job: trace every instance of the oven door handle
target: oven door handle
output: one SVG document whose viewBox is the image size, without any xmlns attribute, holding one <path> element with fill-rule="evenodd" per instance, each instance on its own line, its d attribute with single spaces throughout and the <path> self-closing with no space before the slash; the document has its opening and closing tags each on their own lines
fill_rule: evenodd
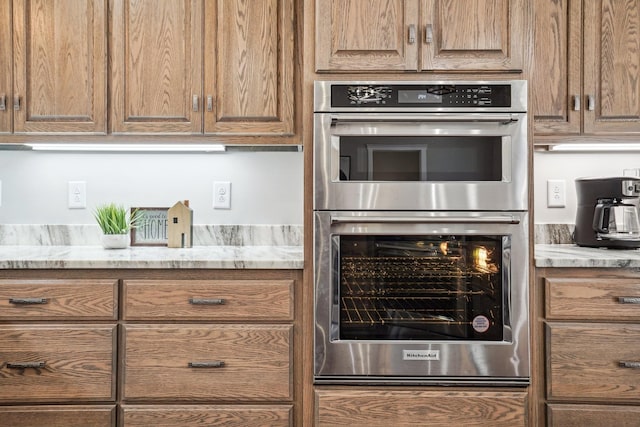
<svg viewBox="0 0 640 427">
<path fill-rule="evenodd" d="M 350 123 L 377 122 L 385 122 L 389 123 L 402 122 L 422 123 L 443 122 L 492 122 L 506 125 L 519 121 L 518 114 L 481 114 L 473 113 L 455 114 L 431 113 L 427 114 L 423 113 L 414 115 L 408 114 L 393 114 L 392 116 L 387 114 L 383 115 L 377 114 L 349 114 L 331 115 L 331 126 L 334 127 L 340 124 Z"/>
<path fill-rule="evenodd" d="M 446 216 L 448 217 L 404 217 L 400 216 L 396 217 L 373 217 L 375 216 L 359 217 L 331 216 L 331 224 L 344 223 L 431 223 L 448 223 L 459 224 L 463 223 L 470 224 L 476 223 L 489 224 L 519 224 L 520 220 L 518 217 L 507 215 L 505 216 L 466 217 Z"/>
</svg>

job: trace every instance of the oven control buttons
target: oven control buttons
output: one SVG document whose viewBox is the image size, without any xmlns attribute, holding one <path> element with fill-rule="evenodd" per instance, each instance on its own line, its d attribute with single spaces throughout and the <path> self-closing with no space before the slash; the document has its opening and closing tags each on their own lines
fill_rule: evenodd
<svg viewBox="0 0 640 427">
<path fill-rule="evenodd" d="M 347 88 L 348 98 L 352 103 L 359 104 L 370 104 L 368 103 L 384 104 L 386 99 L 390 97 L 391 91 L 390 87 L 380 86 L 351 86 Z"/>
</svg>

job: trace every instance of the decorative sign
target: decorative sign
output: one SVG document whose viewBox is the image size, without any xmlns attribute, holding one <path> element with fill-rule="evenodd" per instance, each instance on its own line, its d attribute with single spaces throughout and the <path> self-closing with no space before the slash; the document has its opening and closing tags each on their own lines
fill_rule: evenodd
<svg viewBox="0 0 640 427">
<path fill-rule="evenodd" d="M 141 217 L 138 226 L 131 230 L 131 246 L 167 246 L 168 239 L 167 230 L 167 216 L 168 208 L 154 207 L 133 207 L 130 212 L 139 211 Z"/>
</svg>

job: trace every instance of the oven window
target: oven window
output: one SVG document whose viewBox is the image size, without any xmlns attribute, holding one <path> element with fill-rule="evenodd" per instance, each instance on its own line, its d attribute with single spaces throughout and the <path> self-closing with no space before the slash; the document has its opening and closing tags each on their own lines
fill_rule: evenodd
<svg viewBox="0 0 640 427">
<path fill-rule="evenodd" d="M 435 136 L 413 137 L 365 136 L 341 136 L 340 141 L 340 180 L 345 181 L 502 181 L 502 136 Z"/>
<path fill-rule="evenodd" d="M 340 240 L 339 273 L 340 340 L 470 340 L 501 341 L 503 337 L 503 236 L 437 235 L 411 236 L 359 236 L 341 235 Z"/>
</svg>

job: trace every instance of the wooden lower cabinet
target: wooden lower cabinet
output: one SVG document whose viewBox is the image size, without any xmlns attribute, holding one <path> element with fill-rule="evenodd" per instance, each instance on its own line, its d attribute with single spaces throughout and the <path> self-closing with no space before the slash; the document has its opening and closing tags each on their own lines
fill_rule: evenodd
<svg viewBox="0 0 640 427">
<path fill-rule="evenodd" d="M 63 406 L 12 406 L 0 407 L 0 427 L 110 427 L 114 427 L 116 422 L 116 414 L 115 405 L 93 405 L 89 406 L 71 405 Z"/>
<path fill-rule="evenodd" d="M 267 426 L 274 427 L 288 427 L 293 426 L 293 405 L 287 405 L 189 405 L 122 405 L 121 410 L 121 422 L 128 427 L 173 427 L 178 426 L 183 427 L 222 426 L 263 427 Z"/>
<path fill-rule="evenodd" d="M 315 425 L 324 427 L 335 426 L 399 427 L 408 426 L 428 426 L 432 427 L 473 426 L 510 427 L 527 426 L 527 416 L 528 394 L 526 390 L 458 390 L 436 389 L 395 388 L 386 390 L 379 387 L 374 389 L 362 388 L 315 388 Z"/>
<path fill-rule="evenodd" d="M 547 404 L 548 424 L 551 427 L 583 427 L 590 426 L 595 427 L 599 426 L 604 427 L 608 426 L 623 427 L 635 427 L 640 426 L 640 406 L 595 405 L 587 404 Z"/>
</svg>

